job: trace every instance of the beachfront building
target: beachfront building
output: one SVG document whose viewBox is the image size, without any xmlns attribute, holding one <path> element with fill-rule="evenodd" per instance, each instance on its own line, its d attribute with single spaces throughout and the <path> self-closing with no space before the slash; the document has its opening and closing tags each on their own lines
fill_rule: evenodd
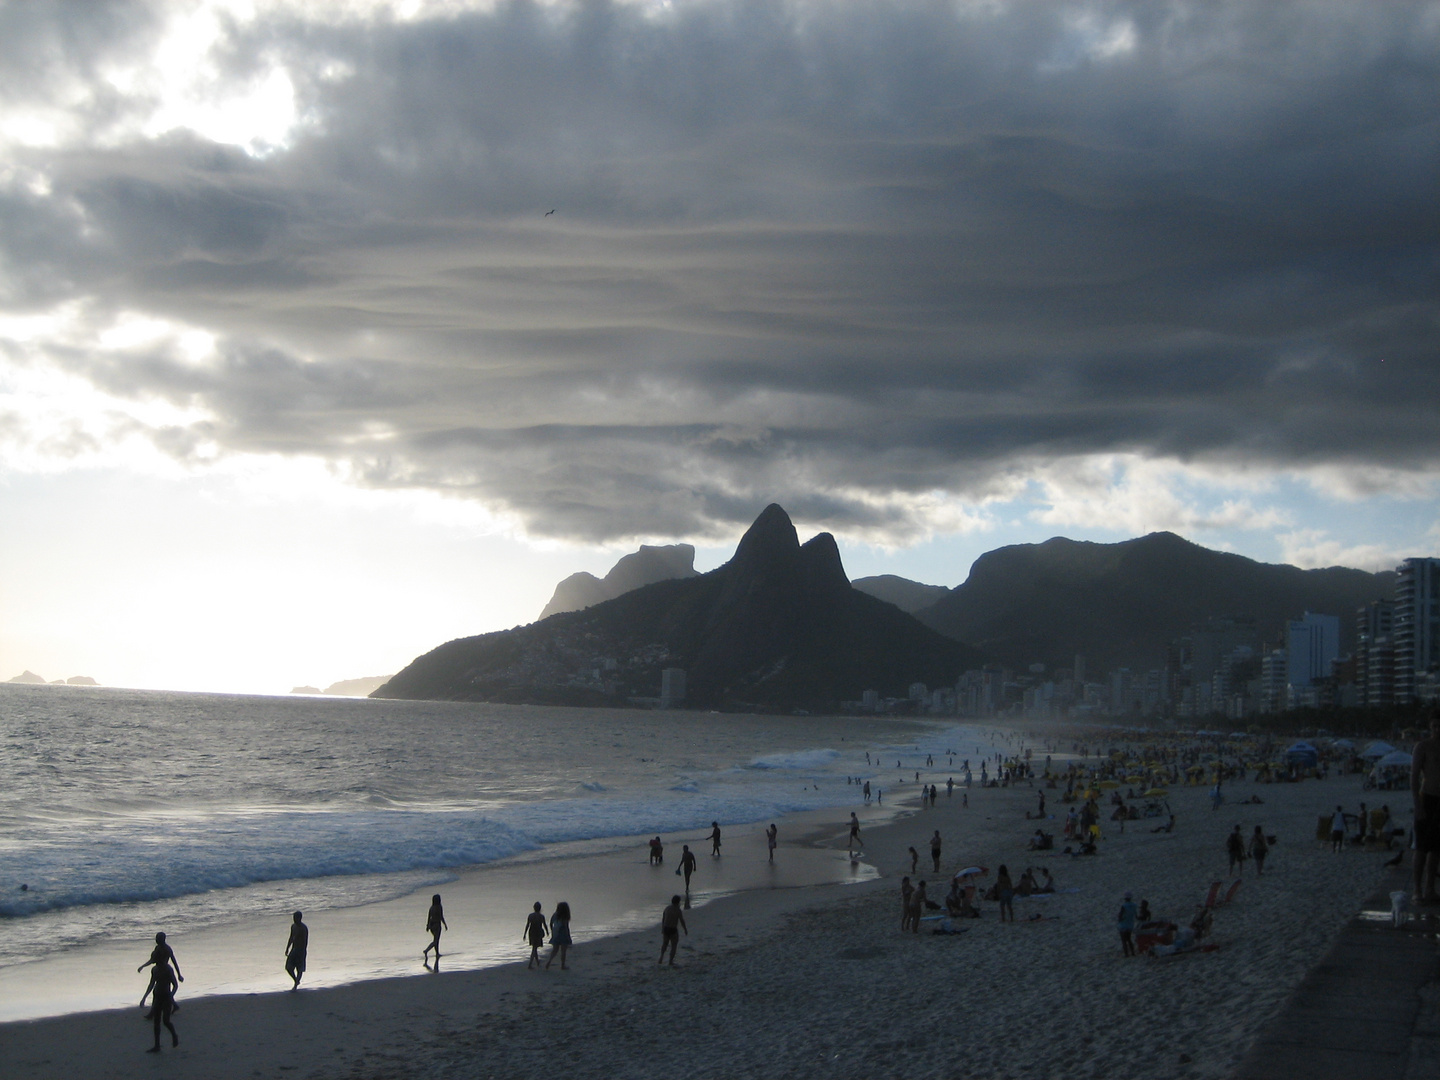
<svg viewBox="0 0 1440 1080">
<path fill-rule="evenodd" d="M 1393 635 L 1395 659 L 1394 697 L 1397 702 L 1412 702 L 1424 699 L 1432 693 L 1440 667 L 1440 558 L 1408 558 L 1398 568 Z"/>
<path fill-rule="evenodd" d="M 1320 684 L 1331 675 L 1332 663 L 1339 657 L 1339 617 L 1307 612 L 1300 619 L 1288 621 L 1286 636 L 1287 674 L 1286 708 L 1314 707 L 1320 704 Z"/>
<path fill-rule="evenodd" d="M 1393 635 L 1395 606 L 1394 601 L 1376 600 L 1356 610 L 1355 647 L 1355 683 L 1358 702 L 1364 708 L 1389 707 L 1394 702 L 1395 656 Z"/>
<path fill-rule="evenodd" d="M 1260 706 L 1262 712 L 1272 713 L 1281 711 L 1286 707 L 1287 671 L 1287 655 L 1285 650 L 1277 648 L 1265 653 L 1261 663 L 1261 695 Z"/>
</svg>

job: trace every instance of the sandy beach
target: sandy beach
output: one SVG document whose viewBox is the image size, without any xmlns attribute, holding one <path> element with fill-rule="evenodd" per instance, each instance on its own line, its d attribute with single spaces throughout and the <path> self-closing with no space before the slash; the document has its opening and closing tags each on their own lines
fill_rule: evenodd
<svg viewBox="0 0 1440 1080">
<path fill-rule="evenodd" d="M 585 941 L 571 953 L 571 971 L 527 972 L 517 930 L 515 964 L 473 971 L 386 979 L 323 989 L 196 998 L 175 1017 L 182 1045 L 148 1056 L 150 1029 L 135 1008 L 0 1025 L 0 1059 L 6 1077 L 529 1077 L 753 1076 L 1224 1077 L 1381 877 L 1382 854 L 1349 850 L 1337 855 L 1314 839 L 1316 816 L 1340 803 L 1353 811 L 1361 797 L 1359 776 L 1293 784 L 1233 784 L 1228 805 L 1213 813 L 1204 787 L 1172 789 L 1176 832 L 1152 834 L 1153 821 L 1110 823 L 1097 857 L 1025 852 L 1038 788 L 971 790 L 967 809 L 959 794 L 864 832 L 865 857 L 882 876 L 859 884 L 767 889 L 726 897 L 691 910 L 676 969 L 657 967 L 657 929 Z M 1001 924 L 994 902 L 958 936 L 900 933 L 898 886 L 912 844 L 922 853 L 919 877 L 931 880 L 927 840 L 936 828 L 945 840 L 941 880 L 971 862 L 995 868 L 1047 867 L 1062 891 L 1047 898 L 1016 899 L 1017 924 Z M 1247 862 L 1238 896 L 1215 913 L 1214 951 L 1163 959 L 1123 957 L 1113 920 L 1125 889 L 1148 901 L 1156 916 L 1187 923 L 1212 881 L 1226 878 L 1225 836 L 1236 823 L 1247 836 L 1257 823 L 1279 838 L 1261 879 Z M 844 820 L 841 816 L 804 834 L 790 821 L 777 858 L 798 847 L 844 848 Z M 736 834 L 725 859 L 764 859 L 757 829 Z M 1057 841 L 1061 814 L 1056 791 L 1048 793 Z M 1408 811 L 1408 796 L 1394 792 L 1391 809 Z M 1233 802 L 1254 792 L 1265 801 L 1260 807 Z M 907 791 L 887 789 L 890 804 Z"/>
</svg>

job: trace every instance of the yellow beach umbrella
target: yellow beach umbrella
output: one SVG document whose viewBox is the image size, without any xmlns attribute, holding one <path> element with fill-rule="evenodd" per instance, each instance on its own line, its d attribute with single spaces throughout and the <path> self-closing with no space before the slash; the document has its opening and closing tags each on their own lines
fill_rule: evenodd
<svg viewBox="0 0 1440 1080">
<path fill-rule="evenodd" d="M 1168 790 L 1163 788 L 1154 787 L 1144 793 L 1144 797 L 1163 797 L 1168 795 Z"/>
<path fill-rule="evenodd" d="M 1106 780 L 1101 782 L 1097 785 L 1099 788 L 1109 790 L 1116 789 L 1122 785 L 1118 782 L 1113 780 Z"/>
</svg>

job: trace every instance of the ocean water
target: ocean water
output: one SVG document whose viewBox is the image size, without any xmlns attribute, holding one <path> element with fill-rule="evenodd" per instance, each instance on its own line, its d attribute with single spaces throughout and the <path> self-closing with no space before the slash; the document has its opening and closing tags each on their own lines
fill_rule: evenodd
<svg viewBox="0 0 1440 1080">
<path fill-rule="evenodd" d="M 267 697 L 3 685 L 0 696 L 0 969 L 105 939 L 141 937 L 156 925 L 210 926 L 287 908 L 339 908 L 383 901 L 453 879 L 458 869 L 563 850 L 568 842 L 732 825 L 859 801 L 846 776 L 871 776 L 888 787 L 897 774 L 891 757 L 919 769 L 924 753 L 981 746 L 979 733 L 944 724 L 871 718 L 793 718 L 298 697 Z M 890 766 L 866 768 L 864 753 Z"/>
</svg>

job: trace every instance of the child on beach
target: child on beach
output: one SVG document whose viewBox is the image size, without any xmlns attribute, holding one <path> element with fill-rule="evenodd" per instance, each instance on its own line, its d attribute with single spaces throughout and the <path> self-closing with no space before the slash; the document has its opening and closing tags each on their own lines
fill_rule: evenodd
<svg viewBox="0 0 1440 1080">
<path fill-rule="evenodd" d="M 659 963 L 664 965 L 667 947 L 669 951 L 669 965 L 675 967 L 675 955 L 678 947 L 679 935 L 681 928 L 688 937 L 688 929 L 681 910 L 681 897 L 675 894 L 662 914 L 662 944 Z"/>
<path fill-rule="evenodd" d="M 918 866 L 918 860 L 919 856 L 916 848 L 912 846 L 907 849 L 911 858 L 911 873 L 917 872 Z"/>
<path fill-rule="evenodd" d="M 426 930 L 432 935 L 432 940 L 422 953 L 422 962 L 428 966 L 428 958 L 429 952 L 434 949 L 437 965 L 441 955 L 439 946 L 442 929 L 448 929 L 448 924 L 445 920 L 440 894 L 433 894 L 432 903 L 427 913 L 426 924 Z"/>
<path fill-rule="evenodd" d="M 542 905 L 538 901 L 533 904 L 532 912 L 528 915 L 522 936 L 522 940 L 528 940 L 531 947 L 530 961 L 527 965 L 527 970 L 539 967 L 539 948 L 544 944 L 547 931 L 547 923 L 542 913 Z"/>
</svg>

